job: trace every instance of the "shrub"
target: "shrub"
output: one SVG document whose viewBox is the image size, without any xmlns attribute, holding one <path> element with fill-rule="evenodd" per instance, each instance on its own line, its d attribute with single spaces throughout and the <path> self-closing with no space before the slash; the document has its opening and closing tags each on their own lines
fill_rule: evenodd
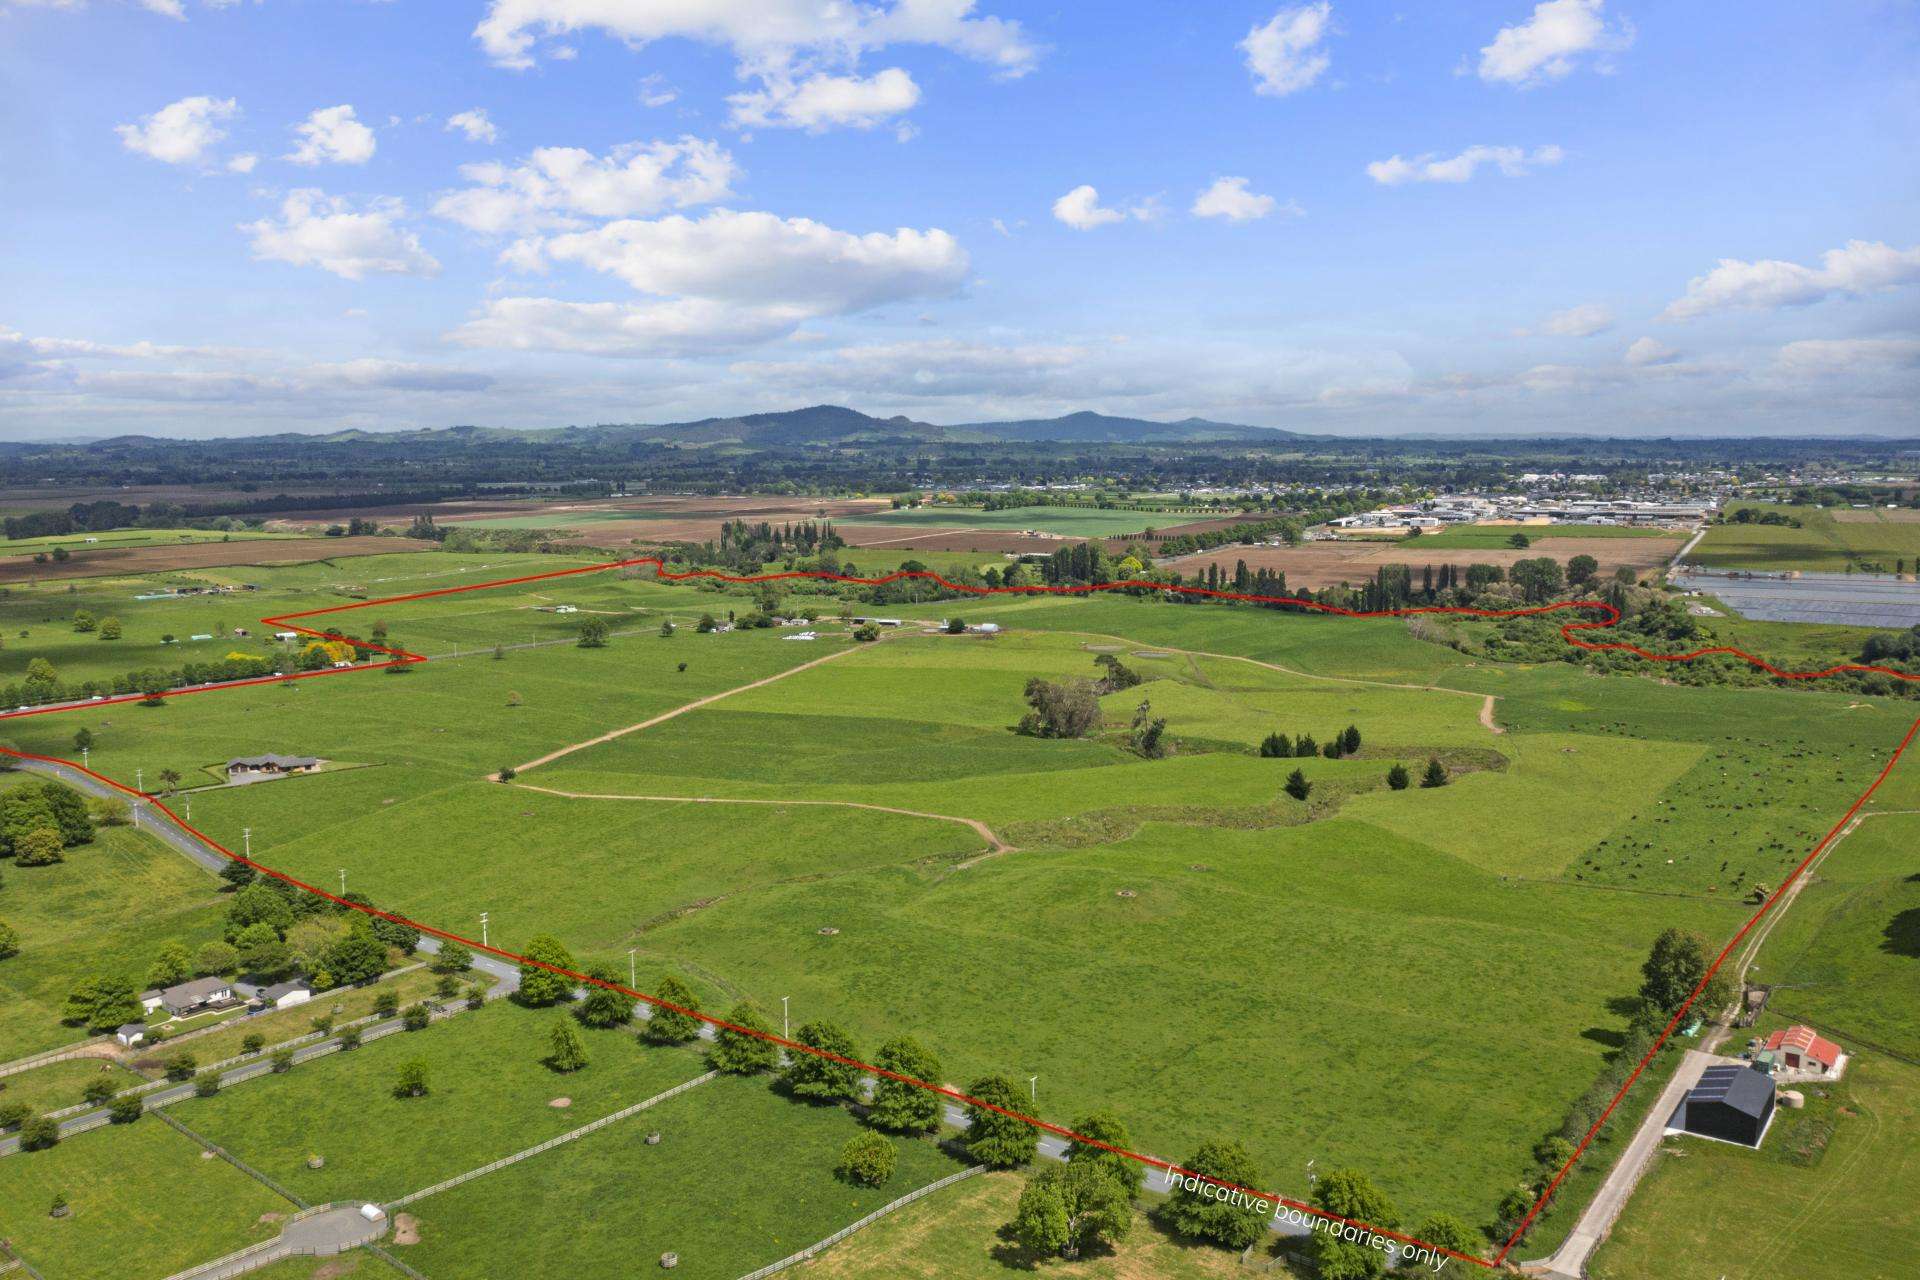
<svg viewBox="0 0 1920 1280">
<path fill-rule="evenodd" d="M 338 1038 L 340 1045 L 343 1050 L 355 1049 L 361 1045 L 362 1035 L 359 1027 L 348 1027 L 341 1031 Z"/>
<path fill-rule="evenodd" d="M 264 1047 L 265 1041 L 264 1035 L 257 1032 L 252 1032 L 243 1037 L 242 1044 L 243 1053 L 252 1054 L 257 1053 Z"/>
<path fill-rule="evenodd" d="M 374 1012 L 379 1016 L 384 1018 L 393 1017 L 399 1010 L 399 997 L 397 992 L 390 990 L 379 992 L 373 1004 Z"/>
<path fill-rule="evenodd" d="M 1405 790 L 1410 784 L 1410 775 L 1404 765 L 1396 763 L 1389 770 L 1386 777 L 1388 786 L 1394 790 Z"/>
<path fill-rule="evenodd" d="M 19 1102 L 0 1103 L 0 1131 L 18 1129 L 32 1113 L 29 1105 Z"/>
<path fill-rule="evenodd" d="M 278 1074 L 288 1072 L 294 1064 L 294 1052 L 288 1048 L 274 1052 L 270 1060 L 272 1073 Z"/>
<path fill-rule="evenodd" d="M 103 1076 L 88 1080 L 83 1089 L 83 1098 L 87 1103 L 97 1106 L 104 1104 L 114 1097 L 118 1091 L 114 1083 Z"/>
<path fill-rule="evenodd" d="M 897 1154 L 894 1144 L 878 1133 L 868 1130 L 855 1135 L 844 1144 L 833 1172 L 844 1180 L 871 1187 L 883 1185 L 894 1175 L 897 1165 Z"/>
<path fill-rule="evenodd" d="M 110 1121 L 115 1124 L 127 1124 L 138 1120 L 144 1112 L 144 1105 L 140 1096 L 133 1094 L 122 1094 L 115 1097 L 108 1105 Z"/>
<path fill-rule="evenodd" d="M 197 1060 L 190 1052 L 180 1051 L 168 1057 L 165 1061 L 164 1067 L 166 1078 L 172 1081 L 181 1082 L 192 1078 L 197 1070 Z"/>
<path fill-rule="evenodd" d="M 220 1076 L 213 1071 L 199 1076 L 195 1079 L 195 1095 L 204 1098 L 213 1096 L 219 1092 L 221 1085 Z"/>
<path fill-rule="evenodd" d="M 1287 794 L 1295 799 L 1303 802 L 1308 799 L 1312 785 L 1306 778 L 1302 770 L 1295 768 L 1288 777 L 1284 789 Z"/>
<path fill-rule="evenodd" d="M 59 1122 L 49 1116 L 33 1115 L 24 1120 L 19 1128 L 19 1146 L 22 1151 L 33 1151 L 51 1148 L 60 1141 Z"/>
<path fill-rule="evenodd" d="M 415 1098 L 427 1095 L 430 1091 L 427 1076 L 426 1064 L 419 1060 L 412 1060 L 402 1064 L 394 1090 L 394 1096 L 400 1098 Z"/>
<path fill-rule="evenodd" d="M 403 1017 L 403 1028 L 409 1032 L 423 1030 L 431 1023 L 431 1012 L 423 1002 L 408 1007 Z"/>
</svg>

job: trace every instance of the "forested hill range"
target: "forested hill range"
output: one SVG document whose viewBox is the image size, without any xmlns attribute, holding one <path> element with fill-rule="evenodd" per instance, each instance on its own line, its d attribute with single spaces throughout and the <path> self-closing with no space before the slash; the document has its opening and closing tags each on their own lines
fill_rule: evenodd
<svg viewBox="0 0 1920 1280">
<path fill-rule="evenodd" d="M 1865 439 L 1535 437 L 1531 438 L 1339 437 L 1189 418 L 1167 423 L 1084 411 L 1055 418 L 939 425 L 901 416 L 879 418 L 843 406 L 820 406 L 665 424 L 606 424 L 525 429 L 474 426 L 191 439 L 134 435 L 65 442 L 0 442 L 0 482 L 11 488 L 47 485 L 234 484 L 265 489 L 374 488 L 649 480 L 660 487 L 784 485 L 812 489 L 1038 480 L 1090 474 L 1133 475 L 1159 482 L 1237 478 L 1252 482 L 1310 478 L 1331 483 L 1377 478 L 1383 470 L 1459 472 L 1502 462 L 1520 462 L 1535 470 L 1577 463 L 1576 469 L 1675 463 L 1719 466 L 1895 462 L 1911 442 Z"/>
</svg>

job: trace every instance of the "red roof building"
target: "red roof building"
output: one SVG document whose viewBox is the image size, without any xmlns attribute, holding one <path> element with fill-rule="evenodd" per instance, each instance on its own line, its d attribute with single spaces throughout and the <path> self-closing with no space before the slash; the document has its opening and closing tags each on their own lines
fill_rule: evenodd
<svg viewBox="0 0 1920 1280">
<path fill-rule="evenodd" d="M 1842 1053 L 1839 1047 L 1821 1037 L 1808 1026 L 1794 1026 L 1771 1033 L 1764 1048 L 1775 1053 L 1778 1060 L 1791 1070 L 1809 1069 L 1824 1072 L 1831 1072 Z"/>
</svg>

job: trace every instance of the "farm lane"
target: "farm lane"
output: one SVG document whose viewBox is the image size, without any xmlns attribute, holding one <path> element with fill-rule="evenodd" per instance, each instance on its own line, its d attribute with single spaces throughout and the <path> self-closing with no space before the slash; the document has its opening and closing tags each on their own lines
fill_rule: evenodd
<svg viewBox="0 0 1920 1280">
<path fill-rule="evenodd" d="M 736 694 L 765 686 L 858 651 L 859 646 L 851 645 L 766 677 L 708 695 L 635 724 L 616 729 L 589 739 L 568 745 L 528 762 L 513 767 L 517 774 L 542 766 L 581 750 L 648 729 Z M 487 775 L 491 781 L 500 781 L 499 774 Z"/>
</svg>

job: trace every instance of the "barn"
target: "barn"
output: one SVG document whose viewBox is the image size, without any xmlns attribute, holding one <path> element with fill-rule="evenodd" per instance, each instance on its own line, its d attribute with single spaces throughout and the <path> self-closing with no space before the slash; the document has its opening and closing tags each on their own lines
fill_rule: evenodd
<svg viewBox="0 0 1920 1280">
<path fill-rule="evenodd" d="M 1773 1114 L 1776 1099 L 1774 1081 L 1765 1071 L 1743 1064 L 1718 1064 L 1707 1067 L 1696 1084 L 1687 1094 L 1669 1122 L 1668 1129 L 1758 1148 Z"/>
</svg>

